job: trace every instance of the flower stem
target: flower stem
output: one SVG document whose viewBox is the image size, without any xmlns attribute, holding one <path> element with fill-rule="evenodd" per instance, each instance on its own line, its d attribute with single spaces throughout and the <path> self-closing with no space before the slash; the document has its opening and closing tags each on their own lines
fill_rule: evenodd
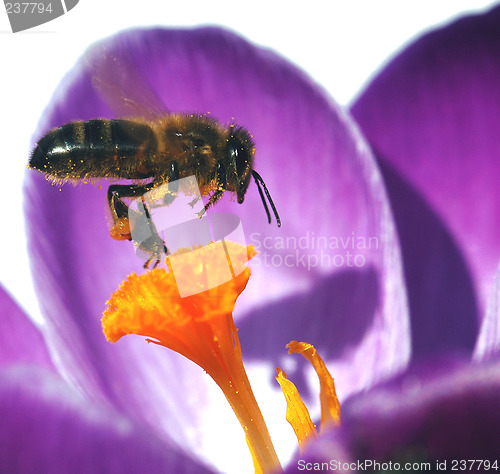
<svg viewBox="0 0 500 474">
<path fill-rule="evenodd" d="M 260 470 L 264 473 L 281 471 L 281 466 L 275 451 L 265 422 L 252 390 L 242 361 L 240 343 L 232 317 L 228 322 L 232 327 L 234 346 L 234 357 L 226 358 L 226 373 L 224 377 L 212 376 L 222 390 L 236 415 L 246 435 L 248 444 L 256 465 L 256 471 Z"/>
</svg>

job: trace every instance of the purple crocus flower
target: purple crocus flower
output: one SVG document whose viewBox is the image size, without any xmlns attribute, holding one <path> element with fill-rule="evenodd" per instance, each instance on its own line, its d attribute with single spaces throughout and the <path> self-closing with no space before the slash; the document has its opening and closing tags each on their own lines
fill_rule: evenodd
<svg viewBox="0 0 500 474">
<path fill-rule="evenodd" d="M 107 76 L 116 86 L 154 92 L 158 105 L 171 111 L 208 113 L 222 122 L 239 122 L 252 131 L 257 146 L 256 167 L 271 191 L 283 222 L 281 230 L 268 225 L 256 188 L 250 188 L 242 206 L 226 200 L 217 209 L 240 214 L 249 242 L 259 250 L 251 279 L 236 308 L 236 322 L 249 375 L 281 460 L 286 461 L 295 450 L 291 432 L 285 433 L 284 408 L 274 378 L 275 365 L 283 365 L 317 415 L 307 366 L 291 366 L 282 349 L 292 338 L 312 341 L 335 375 L 341 403 L 348 399 L 342 429 L 326 434 L 310 447 L 308 460 L 351 459 L 364 455 L 382 459 L 407 451 L 430 432 L 437 437 L 453 426 L 451 416 L 437 417 L 435 407 L 446 405 L 461 408 L 482 399 L 475 417 L 462 417 L 463 434 L 478 428 L 472 422 L 499 411 L 492 392 L 498 384 L 496 365 L 462 365 L 444 377 L 432 363 L 427 372 L 407 372 L 424 385 L 414 403 L 402 378 L 365 395 L 354 395 L 405 371 L 412 359 L 458 353 L 463 359 L 493 357 L 498 346 L 498 309 L 496 292 L 491 293 L 498 261 L 499 231 L 493 217 L 497 207 L 495 173 L 497 68 L 495 54 L 499 49 L 500 9 L 486 15 L 466 19 L 420 40 L 386 68 L 351 109 L 355 120 L 333 103 L 308 77 L 269 51 L 256 48 L 235 35 L 217 29 L 128 31 L 92 50 L 65 79 L 42 119 L 37 135 L 74 119 L 113 118 L 114 112 L 93 82 L 95 59 L 105 53 L 116 58 L 131 73 L 105 68 Z M 141 270 L 141 262 L 128 244 L 111 241 L 105 214 L 105 189 L 89 186 L 54 186 L 32 171 L 26 182 L 26 208 L 34 273 L 46 322 L 44 334 L 58 371 L 52 367 L 39 335 L 19 316 L 12 325 L 31 343 L 25 351 L 5 351 L 47 367 L 43 369 L 7 369 L 2 397 L 8 428 L 37 419 L 50 431 L 36 446 L 48 462 L 60 460 L 58 446 L 89 444 L 95 468 L 134 471 L 134 462 L 148 457 L 152 472 L 162 469 L 170 459 L 194 473 L 202 460 L 222 470 L 242 472 L 242 464 L 252 465 L 243 438 L 217 390 L 204 374 L 184 359 L 131 337 L 111 346 L 102 336 L 100 320 L 107 299 L 129 272 Z M 431 459 L 455 454 L 442 443 L 425 452 Z M 2 446 L 5 463 L 22 459 L 6 442 Z M 480 425 L 490 440 L 499 435 L 498 424 Z M 390 432 L 394 426 L 402 437 L 376 439 L 377 430 Z M 104 432 L 110 449 L 103 455 L 95 445 Z M 426 423 L 434 414 L 443 431 L 432 431 Z M 14 445 L 35 446 L 18 432 Z M 103 417 L 103 427 L 85 416 L 89 411 Z M 191 460 L 172 447 L 174 443 L 191 453 Z M 458 429 L 456 446 L 466 439 Z M 56 387 L 45 397 L 43 387 Z M 41 390 L 26 389 L 26 381 Z"/>
<path fill-rule="evenodd" d="M 286 435 L 272 435 L 285 455 L 292 454 L 293 436 L 283 419 L 283 399 L 274 380 L 275 368 L 285 355 L 284 346 L 295 337 L 312 342 L 333 365 L 341 394 L 347 395 L 404 368 L 409 356 L 409 325 L 398 241 L 388 200 L 377 164 L 353 123 L 305 75 L 269 51 L 260 50 L 229 32 L 209 28 L 193 30 L 140 30 L 127 32 L 90 51 L 64 82 L 44 115 L 39 134 L 72 120 L 111 117 L 114 113 L 95 86 L 95 74 L 118 87 L 117 96 L 125 88 L 138 103 L 149 99 L 143 95 L 155 93 L 154 107 L 164 104 L 173 112 L 208 112 L 220 121 L 242 123 L 252 132 L 257 148 L 256 168 L 265 180 L 284 223 L 281 229 L 268 224 L 256 186 L 249 190 L 243 205 L 228 201 L 217 204 L 217 211 L 239 212 L 249 242 L 260 252 L 249 284 L 238 303 L 236 319 L 251 380 L 263 394 L 260 403 L 271 432 L 282 429 Z M 47 318 L 47 332 L 52 348 L 59 356 L 60 368 L 87 397 L 112 405 L 185 446 L 191 446 L 219 467 L 235 470 L 237 466 L 225 465 L 228 450 L 239 454 L 231 462 L 251 464 L 239 426 L 223 415 L 226 401 L 202 372 L 175 354 L 166 354 L 131 337 L 113 346 L 102 337 L 100 317 L 111 294 L 131 271 L 142 272 L 142 261 L 135 256 L 131 244 L 110 240 L 106 214 L 106 190 L 91 186 L 59 186 L 48 183 L 40 173 L 29 173 L 26 191 L 31 245 L 43 311 Z M 295 372 L 284 365 L 291 377 L 305 388 L 306 368 L 301 364 Z M 213 435 L 214 425 L 225 434 L 225 443 Z M 102 66 L 99 59 L 118 58 Z"/>
</svg>

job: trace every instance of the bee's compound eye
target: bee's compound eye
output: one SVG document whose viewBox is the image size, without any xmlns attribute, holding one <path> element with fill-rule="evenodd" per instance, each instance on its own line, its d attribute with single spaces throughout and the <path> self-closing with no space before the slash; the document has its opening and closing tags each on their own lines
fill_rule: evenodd
<svg viewBox="0 0 500 474">
<path fill-rule="evenodd" d="M 239 151 L 236 161 L 237 172 L 238 176 L 241 176 L 247 168 L 248 167 L 249 159 L 249 155 L 248 151 L 245 147 L 241 147 Z"/>
<path fill-rule="evenodd" d="M 235 161 L 236 167 L 236 171 L 238 176 L 242 176 L 246 169 L 247 169 L 250 158 L 250 154 L 248 148 L 239 140 L 233 137 L 229 141 L 229 150 L 230 158 Z"/>
</svg>

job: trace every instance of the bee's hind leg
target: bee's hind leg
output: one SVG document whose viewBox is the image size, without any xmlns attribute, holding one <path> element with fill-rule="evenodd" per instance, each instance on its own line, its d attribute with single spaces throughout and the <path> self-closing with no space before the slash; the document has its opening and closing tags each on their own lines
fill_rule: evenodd
<svg viewBox="0 0 500 474">
<path fill-rule="evenodd" d="M 153 187 L 153 183 L 149 183 L 144 185 L 110 185 L 107 192 L 107 198 L 113 222 L 113 225 L 110 230 L 111 237 L 116 240 L 132 240 L 131 233 L 130 224 L 128 215 L 129 211 L 129 206 L 121 199 L 127 197 L 132 197 L 141 196 Z"/>
</svg>

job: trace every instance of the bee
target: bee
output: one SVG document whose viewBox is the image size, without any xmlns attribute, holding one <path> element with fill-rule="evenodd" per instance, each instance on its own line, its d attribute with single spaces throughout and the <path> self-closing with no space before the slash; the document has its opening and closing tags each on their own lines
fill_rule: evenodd
<svg viewBox="0 0 500 474">
<path fill-rule="evenodd" d="M 129 218 L 129 207 L 124 199 L 141 197 L 147 192 L 165 183 L 174 183 L 179 179 L 195 175 L 201 195 L 209 198 L 200 215 L 216 204 L 226 191 L 234 193 L 239 204 L 243 203 L 251 178 L 255 181 L 270 224 L 271 217 L 266 198 L 280 227 L 281 221 L 270 194 L 262 178 L 254 169 L 255 147 L 250 133 L 243 127 L 233 124 L 226 126 L 205 115 L 169 113 L 153 121 L 145 118 L 129 119 L 97 119 L 85 121 L 73 121 L 50 131 L 38 141 L 29 161 L 29 168 L 40 171 L 50 179 L 59 182 L 77 181 L 90 182 L 103 178 L 132 180 L 133 184 L 111 184 L 106 194 L 113 223 L 110 233 L 115 240 L 132 240 Z M 158 254 L 167 250 L 161 239 L 154 237 L 149 247 L 144 247 L 152 256 L 145 264 L 146 269 L 153 260 L 159 261 Z M 165 204 L 174 197 L 168 193 L 165 197 Z M 152 235 L 157 236 L 155 229 Z"/>
<path fill-rule="evenodd" d="M 243 203 L 251 178 L 255 181 L 270 224 L 271 218 L 268 201 L 280 228 L 281 223 L 278 213 L 263 179 L 254 169 L 255 148 L 250 132 L 237 124 L 224 125 L 207 115 L 174 113 L 168 109 L 148 79 L 143 68 L 139 68 L 125 47 L 118 54 L 104 43 L 90 49 L 83 60 L 95 91 L 117 118 L 111 119 L 102 118 L 84 121 L 73 121 L 50 131 L 39 140 L 31 155 L 28 167 L 45 173 L 47 178 L 59 183 L 70 182 L 94 182 L 102 178 L 114 180 L 131 180 L 129 184 L 109 184 L 107 198 L 112 220 L 110 235 L 116 240 L 132 240 L 130 216 L 127 200 L 140 198 L 142 211 L 147 219 L 151 238 L 138 244 L 150 257 L 143 267 L 148 268 L 151 263 L 158 265 L 162 253 L 168 254 L 166 246 L 157 233 L 144 198 L 146 193 L 167 183 L 169 191 L 163 198 L 167 206 L 176 195 L 176 180 L 195 175 L 201 196 L 209 198 L 198 217 L 219 201 L 226 191 L 233 193 L 239 204 Z"/>
</svg>

